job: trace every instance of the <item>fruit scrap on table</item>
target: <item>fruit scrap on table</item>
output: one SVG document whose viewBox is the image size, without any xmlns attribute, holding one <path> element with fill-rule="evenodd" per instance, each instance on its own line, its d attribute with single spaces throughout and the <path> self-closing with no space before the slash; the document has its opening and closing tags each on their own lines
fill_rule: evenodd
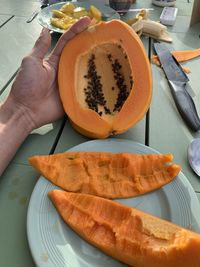
<svg viewBox="0 0 200 267">
<path fill-rule="evenodd" d="M 98 152 L 66 152 L 52 155 L 40 156 L 34 156 L 29 159 L 30 164 L 34 167 L 47 179 L 56 185 L 67 191 L 87 193 L 107 198 L 125 198 L 137 196 L 157 189 L 170 182 L 175 179 L 182 168 L 178 165 L 172 163 L 173 158 L 172 154 L 142 154 L 120 153 Z"/>
<path fill-rule="evenodd" d="M 91 18 L 92 22 L 93 25 L 97 23 L 102 20 L 102 16 L 101 12 L 98 8 L 93 5 L 90 5 L 90 7 L 87 11 L 87 9 L 83 7 L 77 6 L 72 3 L 68 2 L 62 6 L 59 10 L 52 10 L 52 17 L 50 20 L 51 25 L 52 25 L 58 28 L 65 30 L 69 29 L 71 26 L 81 18 L 85 16 L 89 16 Z"/>
<path fill-rule="evenodd" d="M 200 235 L 164 220 L 146 213 L 137 209 L 106 199 L 86 194 L 72 193 L 59 190 L 53 190 L 48 194 L 58 212 L 66 223 L 78 234 L 90 244 L 95 246 L 108 255 L 128 265 L 136 267 L 200 267 Z"/>
<path fill-rule="evenodd" d="M 200 56 L 200 48 L 192 50 L 173 51 L 171 52 L 174 57 L 175 57 L 178 62 L 183 62 L 196 58 Z M 161 65 L 159 59 L 157 55 L 153 55 L 151 61 L 152 63 L 158 65 L 156 66 L 160 66 Z M 186 73 L 190 73 L 190 69 L 184 66 L 182 66 L 182 68 Z"/>
</svg>

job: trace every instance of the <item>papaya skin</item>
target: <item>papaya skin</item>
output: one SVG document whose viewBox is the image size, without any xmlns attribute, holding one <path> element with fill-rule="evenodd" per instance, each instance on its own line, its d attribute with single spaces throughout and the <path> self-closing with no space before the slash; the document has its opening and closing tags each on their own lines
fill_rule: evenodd
<svg viewBox="0 0 200 267">
<path fill-rule="evenodd" d="M 141 195 L 159 188 L 175 179 L 181 169 L 180 166 L 172 163 L 173 158 L 172 154 L 146 154 L 142 155 L 138 154 L 124 153 L 94 152 L 66 152 L 52 155 L 36 156 L 29 158 L 30 164 L 34 167 L 47 179 L 56 185 L 67 191 L 87 193 L 107 198 L 126 198 Z"/>
<path fill-rule="evenodd" d="M 128 265 L 136 267 L 200 267 L 200 235 L 169 222 L 141 211 L 107 199 L 85 194 L 71 193 L 58 190 L 53 190 L 48 194 L 58 212 L 66 223 L 81 237 L 91 244 L 95 246 L 108 255 Z"/>
</svg>

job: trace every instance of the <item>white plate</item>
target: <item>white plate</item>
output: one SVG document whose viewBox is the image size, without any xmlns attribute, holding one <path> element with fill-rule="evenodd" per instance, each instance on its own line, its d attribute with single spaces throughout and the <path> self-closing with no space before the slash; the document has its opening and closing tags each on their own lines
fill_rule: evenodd
<svg viewBox="0 0 200 267">
<path fill-rule="evenodd" d="M 38 267 L 119 267 L 126 266 L 116 261 L 102 253 L 94 247 L 90 245 L 83 240 L 66 225 L 59 216 L 53 205 L 46 194 L 51 190 L 57 188 L 42 176 L 37 183 L 32 194 L 28 209 L 27 224 L 27 230 L 29 245 L 35 262 Z M 190 184 L 184 175 L 181 172 L 174 181 L 158 190 L 138 197 L 123 200 L 119 200 L 120 202 L 140 209 L 197 232 L 200 232 L 200 207 L 199 202 Z M 159 153 L 148 147 L 132 141 L 116 139 L 108 139 L 106 140 L 96 140 L 83 143 L 71 149 L 70 151 L 108 151 L 113 152 L 148 153 Z"/>
<path fill-rule="evenodd" d="M 62 33 L 65 31 L 63 30 L 53 26 L 50 22 L 50 18 L 52 17 L 52 10 L 57 10 L 61 8 L 67 2 L 60 2 L 55 4 L 54 4 L 47 7 L 41 10 L 37 17 L 39 22 L 41 25 L 42 26 L 47 28 L 52 31 L 60 33 Z M 84 7 L 87 9 L 89 9 L 90 5 L 94 4 L 102 13 L 102 16 L 107 18 L 105 20 L 120 19 L 120 17 L 118 13 L 113 9 L 108 6 L 104 5 L 101 1 L 93 3 L 92 1 L 79 1 L 72 3 L 74 4 L 78 7 Z M 111 14 L 110 16 L 107 14 Z"/>
</svg>

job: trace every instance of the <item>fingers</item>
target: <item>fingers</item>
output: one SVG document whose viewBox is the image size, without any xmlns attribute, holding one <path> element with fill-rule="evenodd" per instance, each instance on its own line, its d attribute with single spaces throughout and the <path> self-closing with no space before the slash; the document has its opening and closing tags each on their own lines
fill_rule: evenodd
<svg viewBox="0 0 200 267">
<path fill-rule="evenodd" d="M 48 51 L 49 48 L 51 44 L 51 36 L 48 29 L 47 28 L 43 28 L 38 39 L 37 40 L 30 54 L 32 56 L 39 58 L 39 59 L 43 59 Z"/>
<path fill-rule="evenodd" d="M 73 38 L 77 34 L 85 30 L 89 25 L 91 21 L 89 17 L 85 17 L 81 19 L 76 23 L 67 31 L 62 35 L 53 51 L 52 52 L 49 57 L 49 62 L 54 63 L 56 64 L 58 61 L 62 51 L 67 42 Z"/>
</svg>

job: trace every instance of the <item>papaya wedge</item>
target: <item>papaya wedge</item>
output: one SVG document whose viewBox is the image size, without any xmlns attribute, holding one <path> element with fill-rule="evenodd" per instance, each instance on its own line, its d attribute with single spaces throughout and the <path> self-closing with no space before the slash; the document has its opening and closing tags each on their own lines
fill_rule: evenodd
<svg viewBox="0 0 200 267">
<path fill-rule="evenodd" d="M 49 192 L 49 196 L 58 212 L 66 223 L 78 234 L 84 239 L 108 255 L 122 262 L 135 267 L 200 267 L 200 235 L 164 220 L 138 210 L 107 199 L 85 194 L 67 192 L 59 190 L 54 190 Z"/>
<path fill-rule="evenodd" d="M 175 51 L 172 51 L 172 55 L 175 57 L 178 62 L 182 62 L 190 60 L 200 56 L 200 48 L 192 50 Z M 160 66 L 160 62 L 158 57 L 157 55 L 153 55 L 152 58 L 152 63 L 156 64 L 156 65 Z"/>
<path fill-rule="evenodd" d="M 177 176 L 181 169 L 180 165 L 170 164 L 173 158 L 172 154 L 140 154 L 120 153 L 98 152 L 67 152 L 52 155 L 42 156 L 34 156 L 29 159 L 30 164 L 36 168 L 43 176 L 56 185 L 67 191 L 91 194 L 107 198 L 125 198 L 137 196 L 155 190 L 172 181 Z"/>
</svg>

